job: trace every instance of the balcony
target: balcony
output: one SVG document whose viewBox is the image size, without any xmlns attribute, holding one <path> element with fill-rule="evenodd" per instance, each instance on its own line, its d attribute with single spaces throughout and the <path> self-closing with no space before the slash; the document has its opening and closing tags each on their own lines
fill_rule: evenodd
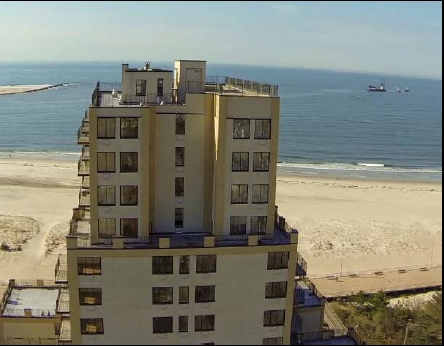
<svg viewBox="0 0 444 346">
<path fill-rule="evenodd" d="M 67 260 L 66 255 L 60 254 L 59 255 L 56 263 L 55 270 L 55 283 L 59 283 L 64 284 L 62 283 L 67 283 Z"/>
<path fill-rule="evenodd" d="M 72 219 L 70 222 L 70 230 L 69 235 L 75 236 L 79 236 L 79 239 L 82 239 L 86 237 L 89 237 L 90 233 L 90 221 L 88 220 L 76 220 Z"/>
<path fill-rule="evenodd" d="M 83 146 L 81 156 L 81 160 L 84 161 L 88 161 L 90 160 L 90 156 L 89 147 L 87 146 Z"/>
<path fill-rule="evenodd" d="M 71 342 L 71 324 L 69 319 L 62 319 L 60 331 L 59 340 L 59 344 L 70 344 Z"/>
<path fill-rule="evenodd" d="M 78 176 L 89 176 L 90 172 L 90 161 L 86 160 L 82 160 L 82 158 L 80 158 L 78 162 Z"/>
<path fill-rule="evenodd" d="M 327 299 L 319 292 L 314 284 L 307 278 L 303 281 L 296 281 L 296 287 L 294 293 L 294 307 L 297 308 L 309 307 L 324 306 Z"/>
<path fill-rule="evenodd" d="M 67 288 L 61 288 L 59 292 L 59 295 L 57 301 L 56 308 L 56 312 L 60 314 L 69 314 L 69 292 Z"/>
<path fill-rule="evenodd" d="M 305 276 L 307 273 L 307 263 L 299 253 L 298 252 L 297 259 L 296 272 L 296 276 Z"/>
<path fill-rule="evenodd" d="M 83 208 L 90 207 L 90 193 L 89 189 L 85 189 L 81 188 L 79 192 L 79 207 Z"/>
<path fill-rule="evenodd" d="M 84 118 L 78 131 L 78 136 L 77 143 L 83 145 L 85 145 L 89 144 L 89 119 L 86 119 Z"/>
<path fill-rule="evenodd" d="M 81 188 L 85 189 L 89 189 L 90 185 L 90 180 L 89 175 L 85 175 L 81 177 L 83 178 L 82 179 Z M 88 166 L 88 170 L 89 172 L 89 168 Z"/>
</svg>

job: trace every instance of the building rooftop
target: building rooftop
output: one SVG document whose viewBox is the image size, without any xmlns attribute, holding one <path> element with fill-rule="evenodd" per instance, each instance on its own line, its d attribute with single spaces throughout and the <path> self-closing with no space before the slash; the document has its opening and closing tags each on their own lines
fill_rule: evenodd
<svg viewBox="0 0 444 346">
<path fill-rule="evenodd" d="M 294 301 L 297 306 L 310 307 L 318 306 L 325 304 L 325 300 L 318 296 L 314 290 L 309 288 L 309 287 L 304 281 L 298 280 L 296 283 L 296 285 Z"/>
<path fill-rule="evenodd" d="M 5 306 L 2 312 L 2 317 L 51 317 L 55 316 L 56 312 L 57 299 L 59 294 L 59 287 L 13 287 L 10 291 L 7 297 Z M 30 309 L 30 315 L 24 311 Z"/>
</svg>

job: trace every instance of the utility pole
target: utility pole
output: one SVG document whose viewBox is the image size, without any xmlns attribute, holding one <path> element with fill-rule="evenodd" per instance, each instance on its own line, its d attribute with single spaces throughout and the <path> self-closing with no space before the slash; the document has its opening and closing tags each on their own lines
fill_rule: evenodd
<svg viewBox="0 0 444 346">
<path fill-rule="evenodd" d="M 410 320 L 411 319 L 409 319 L 406 325 L 404 340 L 404 341 L 403 345 L 407 345 L 408 331 Z"/>
<path fill-rule="evenodd" d="M 343 276 L 342 275 L 343 265 L 343 245 L 345 244 L 341 243 L 341 259 L 340 272 L 339 277 Z"/>
</svg>

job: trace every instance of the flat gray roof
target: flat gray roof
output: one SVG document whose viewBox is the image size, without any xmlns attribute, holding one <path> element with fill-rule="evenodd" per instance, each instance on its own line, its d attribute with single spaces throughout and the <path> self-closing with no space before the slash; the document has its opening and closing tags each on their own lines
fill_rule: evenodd
<svg viewBox="0 0 444 346">
<path fill-rule="evenodd" d="M 20 288 L 14 287 L 11 291 L 2 314 L 3 317 L 25 317 L 25 309 L 31 309 L 32 317 L 50 317 L 55 316 L 56 310 L 56 302 L 59 292 L 59 288 Z"/>
</svg>

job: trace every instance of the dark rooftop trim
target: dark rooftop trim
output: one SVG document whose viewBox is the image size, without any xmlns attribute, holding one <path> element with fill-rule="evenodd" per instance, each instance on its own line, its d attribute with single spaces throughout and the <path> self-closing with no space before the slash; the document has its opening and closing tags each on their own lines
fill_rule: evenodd
<svg viewBox="0 0 444 346">
<path fill-rule="evenodd" d="M 142 67 L 141 69 L 137 68 L 128 68 L 124 71 L 129 72 L 170 72 L 172 73 L 174 71 L 170 70 L 155 68 L 151 68 L 147 70 L 144 70 Z"/>
</svg>

